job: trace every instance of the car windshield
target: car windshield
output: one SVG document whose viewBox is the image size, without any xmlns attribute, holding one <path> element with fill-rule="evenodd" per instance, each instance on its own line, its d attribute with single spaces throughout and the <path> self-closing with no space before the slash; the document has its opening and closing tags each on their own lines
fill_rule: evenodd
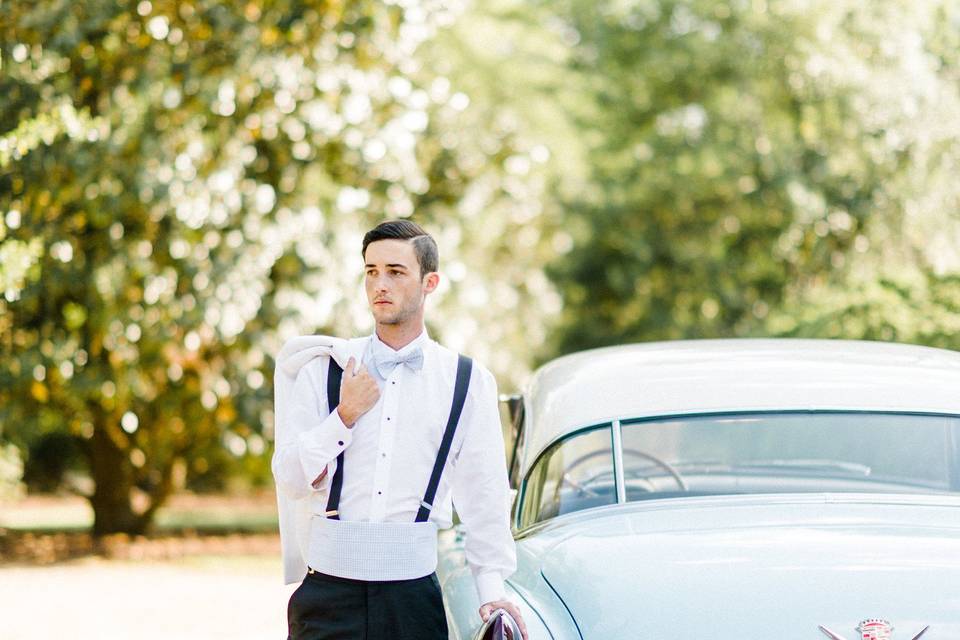
<svg viewBox="0 0 960 640">
<path fill-rule="evenodd" d="M 626 501 L 709 495 L 811 492 L 889 492 L 960 493 L 960 418 L 947 416 L 856 412 L 786 412 L 688 416 L 682 418 L 625 420 L 621 423 L 622 463 Z M 613 461 L 612 432 L 609 423 L 575 433 L 550 447 L 535 463 L 526 479 L 519 522 L 523 526 L 563 514 L 617 502 Z"/>
<path fill-rule="evenodd" d="M 957 451 L 960 419 L 953 417 L 905 414 L 801 412 L 688 417 L 668 420 L 625 422 L 622 427 L 623 466 L 627 501 L 681 494 L 731 494 L 785 492 L 945 492 L 958 491 Z"/>
</svg>

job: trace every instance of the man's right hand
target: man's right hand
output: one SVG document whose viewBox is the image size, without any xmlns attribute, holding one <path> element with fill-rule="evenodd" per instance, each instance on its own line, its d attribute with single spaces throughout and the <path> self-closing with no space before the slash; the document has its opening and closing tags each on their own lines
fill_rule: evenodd
<svg viewBox="0 0 960 640">
<path fill-rule="evenodd" d="M 369 373 L 364 365 L 357 366 L 352 356 L 346 366 L 342 380 L 340 394 L 340 401 L 337 408 L 340 417 L 346 427 L 352 427 L 359 418 L 377 403 L 380 393 L 377 383 Z"/>
</svg>

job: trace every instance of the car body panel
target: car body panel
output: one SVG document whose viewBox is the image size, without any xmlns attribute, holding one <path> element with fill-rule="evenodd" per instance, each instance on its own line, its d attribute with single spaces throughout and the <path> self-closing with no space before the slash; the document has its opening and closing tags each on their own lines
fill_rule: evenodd
<svg viewBox="0 0 960 640">
<path fill-rule="evenodd" d="M 943 487 L 847 483 L 842 473 L 822 485 L 810 474 L 810 493 L 784 493 L 773 474 L 769 491 L 732 495 L 652 496 L 629 503 L 618 485 L 618 503 L 582 509 L 514 530 L 518 560 L 517 571 L 506 579 L 510 597 L 519 605 L 532 640 L 678 639 L 696 637 L 795 640 L 823 637 L 820 624 L 849 640 L 861 638 L 855 627 L 866 618 L 885 618 L 895 626 L 893 638 L 910 639 L 930 624 L 924 640 L 960 639 L 960 492 L 956 492 L 956 435 L 942 451 L 953 461 L 951 482 Z M 960 353 L 910 345 L 824 340 L 704 340 L 607 347 L 558 358 L 536 371 L 524 395 L 522 431 L 517 448 L 518 501 L 524 500 L 524 483 L 536 459 L 550 446 L 590 427 L 603 425 L 611 434 L 613 458 L 622 450 L 620 423 L 662 422 L 676 417 L 797 412 L 849 412 L 960 416 Z M 463 529 L 441 532 L 439 568 L 453 639 L 472 640 L 480 625 L 477 595 L 464 553 Z M 864 446 L 885 446 L 866 432 Z M 794 476 L 790 478 L 791 491 L 806 491 Z"/>
<path fill-rule="evenodd" d="M 570 610 L 584 638 L 681 638 L 706 636 L 722 638 L 736 637 L 793 640 L 817 637 L 816 625 L 846 631 L 866 617 L 883 617 L 892 620 L 897 628 L 914 633 L 936 621 L 927 638 L 960 638 L 960 560 L 960 500 L 925 501 L 889 500 L 884 495 L 840 496 L 803 494 L 770 501 L 753 496 L 653 501 L 673 504 L 636 503 L 599 510 L 589 518 L 575 518 L 537 536 L 550 541 L 540 556 L 542 573 Z"/>
<path fill-rule="evenodd" d="M 518 545 L 518 571 L 507 580 L 508 598 L 519 606 L 530 638 L 538 640 L 572 640 L 581 638 L 567 609 L 540 574 L 538 555 Z M 473 578 L 465 559 L 462 526 L 440 532 L 438 547 L 440 561 L 437 570 L 447 611 L 450 640 L 472 640 L 482 624 L 478 612 L 480 604 Z"/>
</svg>

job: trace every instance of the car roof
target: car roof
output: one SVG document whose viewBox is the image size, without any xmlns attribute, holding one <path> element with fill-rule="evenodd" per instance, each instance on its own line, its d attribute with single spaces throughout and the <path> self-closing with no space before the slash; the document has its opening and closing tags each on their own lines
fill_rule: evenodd
<svg viewBox="0 0 960 640">
<path fill-rule="evenodd" d="M 913 345 L 864 341 L 791 339 L 724 339 L 641 343 L 588 350 L 563 356 L 547 363 L 535 372 L 525 393 L 526 435 L 520 464 L 524 474 L 540 452 L 565 433 L 615 419 L 741 411 L 800 410 L 834 410 L 920 412 L 960 414 L 960 352 Z"/>
</svg>

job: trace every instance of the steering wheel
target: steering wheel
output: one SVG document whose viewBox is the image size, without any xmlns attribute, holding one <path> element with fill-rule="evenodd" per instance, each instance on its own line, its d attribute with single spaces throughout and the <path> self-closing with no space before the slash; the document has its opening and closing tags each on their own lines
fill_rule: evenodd
<svg viewBox="0 0 960 640">
<path fill-rule="evenodd" d="M 571 470 L 585 462 L 598 456 L 609 455 L 608 450 L 596 450 L 575 459 L 570 463 L 561 478 L 562 482 L 569 485 L 582 494 L 598 495 L 586 486 L 593 480 L 607 473 L 607 471 L 592 476 L 581 484 L 573 480 L 569 477 Z M 626 455 L 630 455 L 641 458 L 653 463 L 667 472 L 677 484 L 681 491 L 690 491 L 678 470 L 674 466 L 658 457 L 641 450 L 629 448 L 625 448 L 621 451 Z M 640 477 L 646 481 L 645 489 L 649 492 L 655 492 L 655 488 L 644 475 Z"/>
</svg>

